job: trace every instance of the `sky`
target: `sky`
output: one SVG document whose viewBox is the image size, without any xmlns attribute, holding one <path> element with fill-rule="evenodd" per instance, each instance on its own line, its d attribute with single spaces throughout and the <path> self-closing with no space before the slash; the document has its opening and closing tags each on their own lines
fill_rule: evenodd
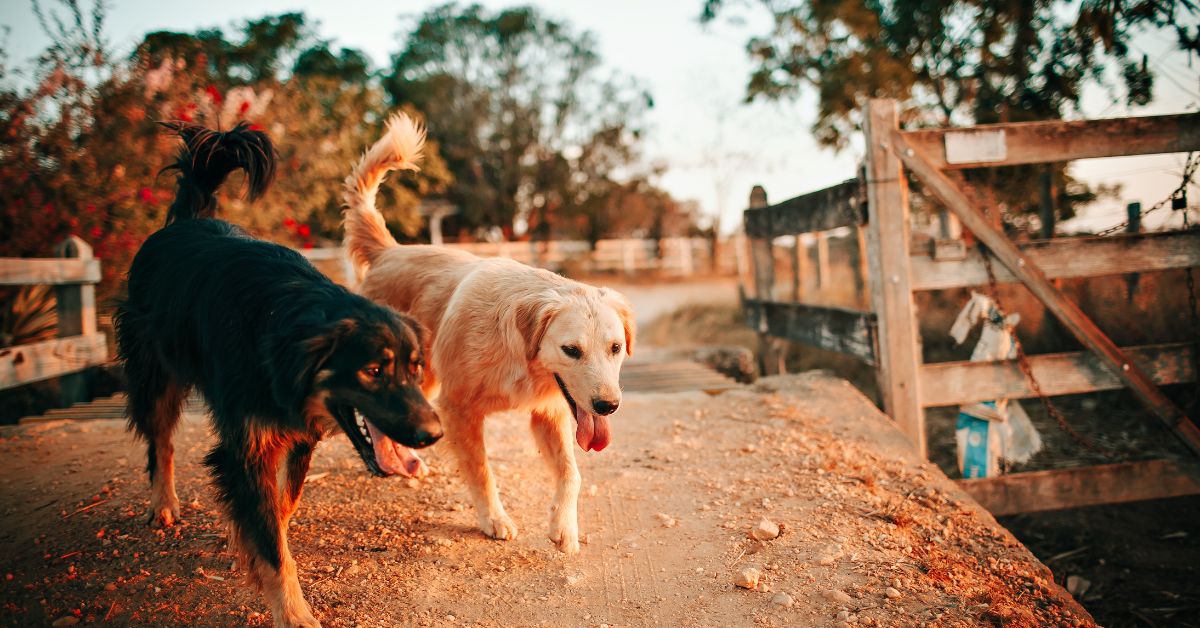
<svg viewBox="0 0 1200 628">
<path fill-rule="evenodd" d="M 743 19 L 700 26 L 698 17 L 703 0 L 532 0 L 543 13 L 594 33 L 607 66 L 636 78 L 652 92 L 655 104 L 648 117 L 645 159 L 668 166 L 658 183 L 679 199 L 696 199 L 708 216 L 720 216 L 726 231 L 735 226 L 753 184 L 764 185 L 772 203 L 851 178 L 862 155 L 861 140 L 839 153 L 818 146 L 809 131 L 815 117 L 816 99 L 810 90 L 791 102 L 743 104 L 745 83 L 752 67 L 744 48 L 749 37 L 766 31 L 767 14 L 756 6 L 739 12 Z M 128 52 L 147 31 L 227 27 L 249 18 L 299 9 L 318 24 L 317 32 L 337 45 L 362 49 L 381 68 L 400 47 L 401 15 L 414 15 L 443 2 L 424 0 L 381 1 L 377 0 L 211 0 L 183 3 L 142 0 L 112 0 L 106 30 L 108 41 L 118 52 Z M 1090 183 L 1122 183 L 1122 197 L 1090 206 L 1081 217 L 1060 226 L 1060 230 L 1103 228 L 1124 220 L 1126 202 L 1138 201 L 1149 208 L 1178 185 L 1184 154 L 1075 161 L 1072 173 Z M 1172 51 L 1166 36 L 1135 39 L 1135 48 L 1147 56 L 1158 75 L 1154 104 L 1130 110 L 1102 88 L 1090 88 L 1085 94 L 1083 110 L 1087 118 L 1178 113 L 1200 110 L 1200 60 Z M 0 26 L 9 27 L 7 46 L 12 66 L 34 57 L 48 42 L 36 23 L 29 0 L 0 0 Z M 1168 207 L 1145 219 L 1145 227 L 1154 228 L 1174 217 Z M 519 1 L 478 0 L 488 8 L 503 8 Z M 1190 206 L 1198 206 L 1200 189 L 1193 185 Z"/>
</svg>

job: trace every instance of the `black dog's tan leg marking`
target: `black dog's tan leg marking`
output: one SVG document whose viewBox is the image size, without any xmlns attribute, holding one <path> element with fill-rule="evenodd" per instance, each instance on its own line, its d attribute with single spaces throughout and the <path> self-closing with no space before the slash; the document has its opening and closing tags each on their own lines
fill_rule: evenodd
<svg viewBox="0 0 1200 628">
<path fill-rule="evenodd" d="M 285 504 L 283 523 L 285 527 L 297 508 L 302 494 L 304 482 L 310 467 L 315 443 L 301 442 L 295 445 L 288 454 L 283 487 Z"/>
<path fill-rule="evenodd" d="M 262 592 L 270 605 L 275 626 L 312 628 L 320 626 L 303 596 L 297 577 L 296 565 L 287 546 L 286 522 L 291 506 L 285 490 L 281 490 L 277 475 L 292 444 L 273 435 L 255 434 L 252 429 L 246 443 L 247 451 L 227 442 L 217 446 L 209 455 L 207 461 L 213 472 L 222 497 L 226 504 L 231 526 L 231 541 L 236 547 L 239 557 L 251 580 Z M 296 486 L 297 500 L 300 488 Z"/>
<path fill-rule="evenodd" d="M 470 410 L 449 405 L 438 410 L 445 430 L 445 439 L 454 451 L 475 507 L 480 528 L 485 534 L 495 539 L 508 540 L 515 539 L 518 533 L 516 525 L 506 513 L 500 500 L 494 477 L 487 461 L 483 430 L 483 416 Z M 439 399 L 454 398 L 454 394 L 448 394 L 444 392 Z"/>
<path fill-rule="evenodd" d="M 539 448 L 555 479 L 556 491 L 550 514 L 549 537 L 562 552 L 570 554 L 579 552 L 578 501 L 581 479 L 574 455 L 574 441 L 570 423 L 572 418 L 564 412 L 536 410 L 531 415 L 531 427 Z"/>
<path fill-rule="evenodd" d="M 136 369 L 130 377 L 129 406 L 130 420 L 138 432 L 147 442 L 147 468 L 151 482 L 151 501 L 147 521 L 151 526 L 171 527 L 180 517 L 180 507 L 175 488 L 173 434 L 179 419 L 182 405 L 187 391 L 167 381 L 165 375 L 159 371 L 138 373 Z"/>
</svg>

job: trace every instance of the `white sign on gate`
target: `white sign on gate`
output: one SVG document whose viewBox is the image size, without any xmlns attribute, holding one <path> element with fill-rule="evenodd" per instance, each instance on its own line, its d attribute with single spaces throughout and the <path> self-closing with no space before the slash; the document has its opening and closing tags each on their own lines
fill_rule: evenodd
<svg viewBox="0 0 1200 628">
<path fill-rule="evenodd" d="M 1007 156 L 1005 134 L 1004 130 L 990 131 L 949 132 L 944 134 L 946 158 L 947 164 L 979 163 L 1004 161 Z"/>
</svg>

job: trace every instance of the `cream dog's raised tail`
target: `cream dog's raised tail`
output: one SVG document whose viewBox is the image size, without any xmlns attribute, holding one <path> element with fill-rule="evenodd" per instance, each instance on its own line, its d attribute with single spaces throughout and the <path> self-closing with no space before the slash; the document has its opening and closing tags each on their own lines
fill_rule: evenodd
<svg viewBox="0 0 1200 628">
<path fill-rule="evenodd" d="M 377 191 L 389 171 L 401 169 L 418 171 L 426 136 L 425 128 L 406 114 L 397 112 L 388 119 L 386 132 L 361 158 L 345 181 L 344 203 L 346 207 L 343 212 L 345 233 L 344 242 L 354 262 L 357 278 L 360 282 L 367 269 L 382 251 L 397 245 L 375 203 Z"/>
</svg>

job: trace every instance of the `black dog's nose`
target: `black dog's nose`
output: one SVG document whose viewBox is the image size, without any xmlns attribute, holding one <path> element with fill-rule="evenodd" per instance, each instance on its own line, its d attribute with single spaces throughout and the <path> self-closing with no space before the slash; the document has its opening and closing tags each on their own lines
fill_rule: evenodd
<svg viewBox="0 0 1200 628">
<path fill-rule="evenodd" d="M 593 406 L 596 412 L 601 415 L 609 415 L 613 413 L 618 409 L 619 401 L 610 401 L 598 398 L 593 398 Z"/>
<path fill-rule="evenodd" d="M 415 447 L 419 448 L 428 446 L 433 444 L 443 436 L 443 432 L 440 427 L 433 432 L 422 430 L 418 430 L 415 434 L 416 443 Z"/>
</svg>

